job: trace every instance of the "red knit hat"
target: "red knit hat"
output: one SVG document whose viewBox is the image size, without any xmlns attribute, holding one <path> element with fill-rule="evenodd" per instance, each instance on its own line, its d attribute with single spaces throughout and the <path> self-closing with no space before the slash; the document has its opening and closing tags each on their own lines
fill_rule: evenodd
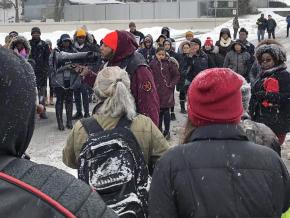
<svg viewBox="0 0 290 218">
<path fill-rule="evenodd" d="M 227 68 L 212 68 L 204 71 L 198 74 L 192 82 L 188 90 L 188 116 L 193 125 L 197 127 L 212 124 L 221 124 L 228 123 L 239 124 L 243 112 L 241 88 L 243 83 L 242 79 L 236 73 L 231 70 Z"/>
<path fill-rule="evenodd" d="M 118 34 L 115 30 L 114 32 L 109 33 L 102 39 L 104 40 L 102 40 L 105 45 L 109 47 L 114 51 L 116 51 L 118 44 Z"/>
<path fill-rule="evenodd" d="M 213 46 L 213 41 L 211 37 L 207 37 L 207 39 L 205 41 L 204 45 L 207 46 Z"/>
</svg>

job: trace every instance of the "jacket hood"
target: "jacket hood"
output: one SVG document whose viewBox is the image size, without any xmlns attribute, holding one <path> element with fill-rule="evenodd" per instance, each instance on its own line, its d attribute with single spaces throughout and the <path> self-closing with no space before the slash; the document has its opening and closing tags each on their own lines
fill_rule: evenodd
<svg viewBox="0 0 290 218">
<path fill-rule="evenodd" d="M 24 47 L 25 48 L 27 53 L 30 54 L 31 48 L 31 47 L 27 39 L 23 36 L 17 36 L 10 42 L 9 47 L 9 49 L 14 50 L 16 48 L 16 44 L 20 42 L 21 43 L 23 43 Z"/>
<path fill-rule="evenodd" d="M 240 41 L 238 40 L 234 42 L 233 43 L 231 48 L 234 52 L 234 48 L 236 44 L 240 45 L 242 49 L 242 52 L 246 51 L 246 46 Z"/>
<path fill-rule="evenodd" d="M 190 47 L 190 42 L 186 40 L 186 41 L 181 42 L 178 48 L 178 53 L 183 54 L 183 52 L 182 47 L 186 44 L 188 44 Z"/>
<path fill-rule="evenodd" d="M 229 38 L 231 38 L 231 34 L 229 29 L 227 28 L 222 28 L 220 32 L 220 37 L 218 38 L 221 38 L 224 33 L 228 34 Z"/>
<path fill-rule="evenodd" d="M 167 38 L 170 38 L 170 31 L 169 27 L 163 27 L 161 31 L 161 34 L 165 35 Z M 167 33 L 166 34 L 166 32 L 167 32 Z"/>
<path fill-rule="evenodd" d="M 165 41 L 163 43 L 163 47 L 164 45 L 165 42 L 169 42 L 170 44 L 170 50 L 172 47 L 172 42 L 170 38 L 169 38 L 165 39 Z"/>
<path fill-rule="evenodd" d="M 114 56 L 110 62 L 112 63 L 116 63 L 131 55 L 138 49 L 138 45 L 134 36 L 132 33 L 125 31 L 116 31 L 118 35 L 118 39 L 116 52 L 115 52 Z"/>
<path fill-rule="evenodd" d="M 146 40 L 150 40 L 151 41 L 151 45 L 150 48 L 154 47 L 153 46 L 153 39 L 152 35 L 148 34 L 148 36 L 147 34 L 143 40 L 144 43 Z"/>
<path fill-rule="evenodd" d="M 36 93 L 36 85 L 34 72 L 30 64 L 10 50 L 4 48 L 0 48 L 0 56 L 1 60 L 0 63 L 1 67 L 0 74 L 0 114 L 1 118 L 0 127 L 0 154 L 10 155 L 14 156 L 21 157 L 29 145 L 34 129 L 34 122 L 36 106 L 35 107 Z"/>
<path fill-rule="evenodd" d="M 156 41 L 157 42 L 161 41 L 160 40 L 160 38 L 164 37 L 162 38 L 167 39 L 166 35 L 162 34 L 161 34 Z"/>
</svg>

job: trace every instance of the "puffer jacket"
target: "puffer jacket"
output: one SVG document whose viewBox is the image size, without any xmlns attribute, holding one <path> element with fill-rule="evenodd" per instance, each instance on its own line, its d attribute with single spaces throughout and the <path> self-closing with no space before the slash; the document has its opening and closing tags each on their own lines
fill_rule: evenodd
<svg viewBox="0 0 290 218">
<path fill-rule="evenodd" d="M 283 162 L 274 151 L 264 146 L 254 144 L 248 140 L 245 134 L 239 126 L 222 124 L 199 127 L 194 131 L 188 144 L 175 146 L 162 156 L 155 169 L 149 194 L 149 217 L 160 218 L 188 218 L 221 217 L 225 218 L 242 217 L 254 218 L 261 217 L 279 217 L 290 207 L 290 180 L 288 172 Z"/>
<path fill-rule="evenodd" d="M 234 43 L 232 46 L 232 50 L 228 53 L 227 54 L 225 58 L 223 67 L 232 69 L 232 70 L 241 75 L 248 80 L 248 73 L 250 69 L 250 64 L 251 58 L 249 53 L 247 51 L 246 53 L 246 48 L 240 43 Z M 240 53 L 235 52 L 234 49 L 234 48 L 236 44 L 240 44 L 242 47 L 242 52 Z"/>
<path fill-rule="evenodd" d="M 199 73 L 204 70 L 208 68 L 208 57 L 206 53 L 201 50 L 197 55 L 195 55 L 192 57 L 187 58 L 188 64 L 189 65 L 191 66 L 190 70 L 187 75 L 187 81 L 191 82 L 197 75 Z"/>
<path fill-rule="evenodd" d="M 261 72 L 259 76 L 256 80 L 252 85 L 252 95 L 250 103 L 250 115 L 253 120 L 264 124 L 271 128 L 276 134 L 282 134 L 290 132 L 290 99 L 290 75 L 285 64 L 282 65 L 275 67 L 264 72 Z M 279 92 L 266 92 L 265 86 L 265 82 L 270 79 L 278 81 Z"/>
<path fill-rule="evenodd" d="M 150 166 L 156 164 L 152 162 L 155 162 L 169 147 L 168 143 L 162 134 L 156 126 L 152 123 L 151 119 L 142 115 L 138 115 L 133 121 L 131 127 L 132 132 L 135 136 L 141 148 L 145 158 L 146 163 Z M 76 169 L 78 166 L 78 158 L 82 147 L 88 138 L 88 135 L 85 130 L 80 121 L 78 121 L 74 126 L 67 140 L 66 145 L 63 151 L 63 161 L 66 166 Z M 120 118 L 115 118 L 93 114 L 94 117 L 104 130 L 108 130 L 113 129 L 117 124 Z"/>
<path fill-rule="evenodd" d="M 219 50 L 217 46 L 212 46 L 212 49 L 210 50 L 206 50 L 204 46 L 203 45 L 202 50 L 207 54 L 208 58 L 208 68 L 217 68 L 215 67 L 219 68 L 223 67 L 223 57 L 219 54 Z"/>
</svg>

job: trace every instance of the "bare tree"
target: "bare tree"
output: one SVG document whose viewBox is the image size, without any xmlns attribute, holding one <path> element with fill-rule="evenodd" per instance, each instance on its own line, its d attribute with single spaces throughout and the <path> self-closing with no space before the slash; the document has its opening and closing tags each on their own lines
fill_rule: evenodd
<svg viewBox="0 0 290 218">
<path fill-rule="evenodd" d="M 15 22 L 18 23 L 19 23 L 19 1 L 17 0 L 11 1 L 13 0 L 1 0 L 0 3 L 0 8 L 6 9 L 10 9 L 10 8 L 14 7 L 15 11 Z"/>
</svg>

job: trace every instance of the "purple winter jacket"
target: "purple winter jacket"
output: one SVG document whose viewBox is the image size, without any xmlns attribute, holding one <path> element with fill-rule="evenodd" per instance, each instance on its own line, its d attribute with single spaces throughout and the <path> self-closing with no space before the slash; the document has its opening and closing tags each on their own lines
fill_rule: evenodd
<svg viewBox="0 0 290 218">
<path fill-rule="evenodd" d="M 150 62 L 150 67 L 152 71 L 160 102 L 160 108 L 170 108 L 174 106 L 175 105 L 174 94 L 175 87 L 179 81 L 180 77 L 180 74 L 177 65 L 173 62 L 168 59 L 163 60 L 159 62 L 156 57 Z"/>
</svg>

